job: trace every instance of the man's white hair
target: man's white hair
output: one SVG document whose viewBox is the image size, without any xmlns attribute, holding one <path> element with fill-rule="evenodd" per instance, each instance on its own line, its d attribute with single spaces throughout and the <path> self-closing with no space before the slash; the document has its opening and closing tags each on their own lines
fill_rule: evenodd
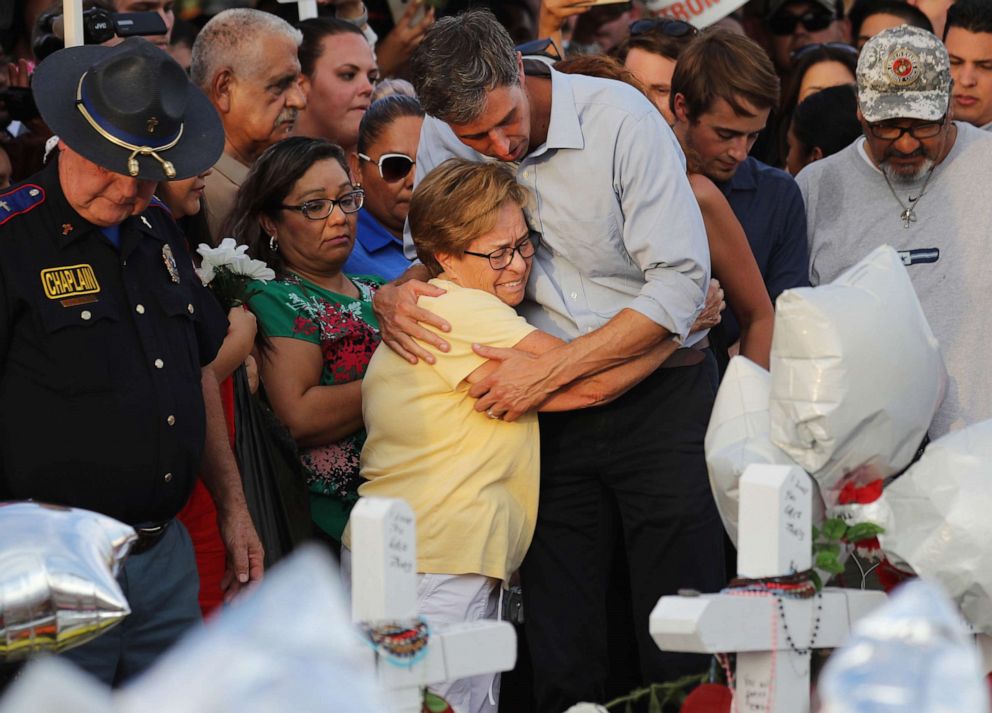
<svg viewBox="0 0 992 713">
<path fill-rule="evenodd" d="M 228 67 L 242 76 L 260 72 L 265 68 L 259 66 L 259 54 L 267 39 L 273 35 L 280 35 L 289 39 L 299 46 L 303 38 L 300 31 L 281 18 L 270 13 L 248 8 L 236 8 L 223 11 L 211 19 L 198 34 L 192 49 L 191 74 L 192 81 L 210 96 L 210 86 L 218 72 Z"/>
</svg>

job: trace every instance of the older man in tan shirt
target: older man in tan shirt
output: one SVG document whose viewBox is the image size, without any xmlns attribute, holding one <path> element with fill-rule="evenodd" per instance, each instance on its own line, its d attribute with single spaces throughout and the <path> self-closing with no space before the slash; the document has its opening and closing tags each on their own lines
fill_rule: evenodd
<svg viewBox="0 0 992 713">
<path fill-rule="evenodd" d="M 224 153 L 206 180 L 205 209 L 211 235 L 215 241 L 220 239 L 224 222 L 232 210 L 237 192 L 255 159 L 268 147 L 291 134 L 299 111 L 305 107 L 306 101 L 299 84 L 300 68 L 298 48 L 302 40 L 301 33 L 283 20 L 271 14 L 251 9 L 232 9 L 220 13 L 207 23 L 194 42 L 191 70 L 192 80 L 205 92 L 221 117 L 225 133 Z"/>
</svg>

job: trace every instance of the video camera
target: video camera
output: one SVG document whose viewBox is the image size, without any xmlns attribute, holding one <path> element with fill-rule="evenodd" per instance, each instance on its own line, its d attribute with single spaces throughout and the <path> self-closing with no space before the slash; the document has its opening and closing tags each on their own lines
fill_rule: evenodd
<svg viewBox="0 0 992 713">
<path fill-rule="evenodd" d="M 101 44 L 117 37 L 164 35 L 168 29 L 163 18 L 155 12 L 115 13 L 100 7 L 91 7 L 82 13 L 84 44 Z M 26 122 L 38 117 L 38 112 L 30 88 L 10 87 L 0 91 L 0 114 L 6 113 L 8 119 Z M 39 62 L 64 47 L 64 16 L 60 14 L 43 19 L 33 44 L 34 55 Z"/>
<path fill-rule="evenodd" d="M 108 11 L 100 7 L 91 7 L 83 12 L 82 17 L 85 44 L 101 44 L 117 37 L 161 35 L 168 31 L 162 16 L 155 12 L 118 13 Z M 50 32 L 43 31 L 38 34 L 33 47 L 35 57 L 39 62 L 55 51 L 64 48 L 64 17 L 60 14 L 51 18 Z"/>
</svg>

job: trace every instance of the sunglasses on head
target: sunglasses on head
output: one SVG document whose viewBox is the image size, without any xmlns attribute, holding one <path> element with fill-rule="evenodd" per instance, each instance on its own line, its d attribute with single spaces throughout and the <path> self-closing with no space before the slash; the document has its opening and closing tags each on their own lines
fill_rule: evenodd
<svg viewBox="0 0 992 713">
<path fill-rule="evenodd" d="M 532 56 L 541 56 L 548 57 L 560 62 L 563 58 L 554 42 L 549 38 L 542 38 L 516 45 L 515 50 L 521 53 L 523 57 Z"/>
<path fill-rule="evenodd" d="M 840 42 L 829 42 L 827 43 L 816 43 L 804 46 L 793 51 L 790 56 L 793 61 L 798 60 L 803 56 L 820 49 L 829 48 L 845 52 L 857 58 L 859 53 L 858 49 L 848 44 Z"/>
<path fill-rule="evenodd" d="M 647 18 L 635 21 L 629 27 L 629 33 L 631 37 L 658 31 L 668 37 L 678 38 L 698 34 L 698 29 L 688 22 L 675 19 L 661 17 L 663 18 Z"/>
<path fill-rule="evenodd" d="M 377 165 L 381 178 L 387 182 L 395 182 L 404 179 L 409 173 L 411 169 L 415 164 L 415 160 L 404 154 L 394 153 L 382 154 L 377 161 L 362 153 L 358 154 L 359 159 L 373 163 Z"/>
<path fill-rule="evenodd" d="M 810 11 L 800 15 L 795 15 L 784 12 L 773 16 L 768 22 L 769 30 L 774 34 L 780 36 L 787 36 L 793 34 L 798 24 L 802 25 L 807 32 L 814 32 L 826 29 L 835 19 L 834 14 L 827 11 Z"/>
</svg>

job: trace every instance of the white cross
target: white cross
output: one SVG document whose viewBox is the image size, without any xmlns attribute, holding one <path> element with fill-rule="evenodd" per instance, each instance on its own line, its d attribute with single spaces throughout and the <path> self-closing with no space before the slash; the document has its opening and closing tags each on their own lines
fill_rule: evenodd
<svg viewBox="0 0 992 713">
<path fill-rule="evenodd" d="M 810 648 L 834 648 L 844 643 L 855 621 L 886 600 L 882 592 L 826 588 L 819 598 L 799 599 L 760 594 L 732 593 L 661 597 L 650 617 L 650 632 L 662 650 L 704 653 L 737 652 L 735 713 L 807 713 L 810 709 Z M 803 571 L 811 567 L 811 537 L 812 485 L 807 474 L 797 466 L 750 465 L 740 480 L 738 576 L 752 579 L 778 576 Z M 813 640 L 815 623 L 819 629 Z"/>
<path fill-rule="evenodd" d="M 0 201 L 0 209 L 1 209 L 5 211 L 9 211 L 10 209 L 8 204 L 4 201 Z"/>
<path fill-rule="evenodd" d="M 296 4 L 298 8 L 299 21 L 318 17 L 316 0 L 277 0 L 281 4 Z"/>
<path fill-rule="evenodd" d="M 353 508 L 350 519 L 352 550 L 352 616 L 355 623 L 370 624 L 412 620 L 417 616 L 415 515 L 404 500 L 383 498 L 361 498 Z M 426 656 L 410 666 L 400 666 L 382 659 L 377 660 L 378 677 L 390 698 L 393 713 L 420 713 L 422 706 L 421 687 L 477 675 L 513 669 L 516 657 L 516 633 L 510 623 L 499 621 L 481 621 L 450 626 L 441 631 L 431 630 Z"/>
</svg>

